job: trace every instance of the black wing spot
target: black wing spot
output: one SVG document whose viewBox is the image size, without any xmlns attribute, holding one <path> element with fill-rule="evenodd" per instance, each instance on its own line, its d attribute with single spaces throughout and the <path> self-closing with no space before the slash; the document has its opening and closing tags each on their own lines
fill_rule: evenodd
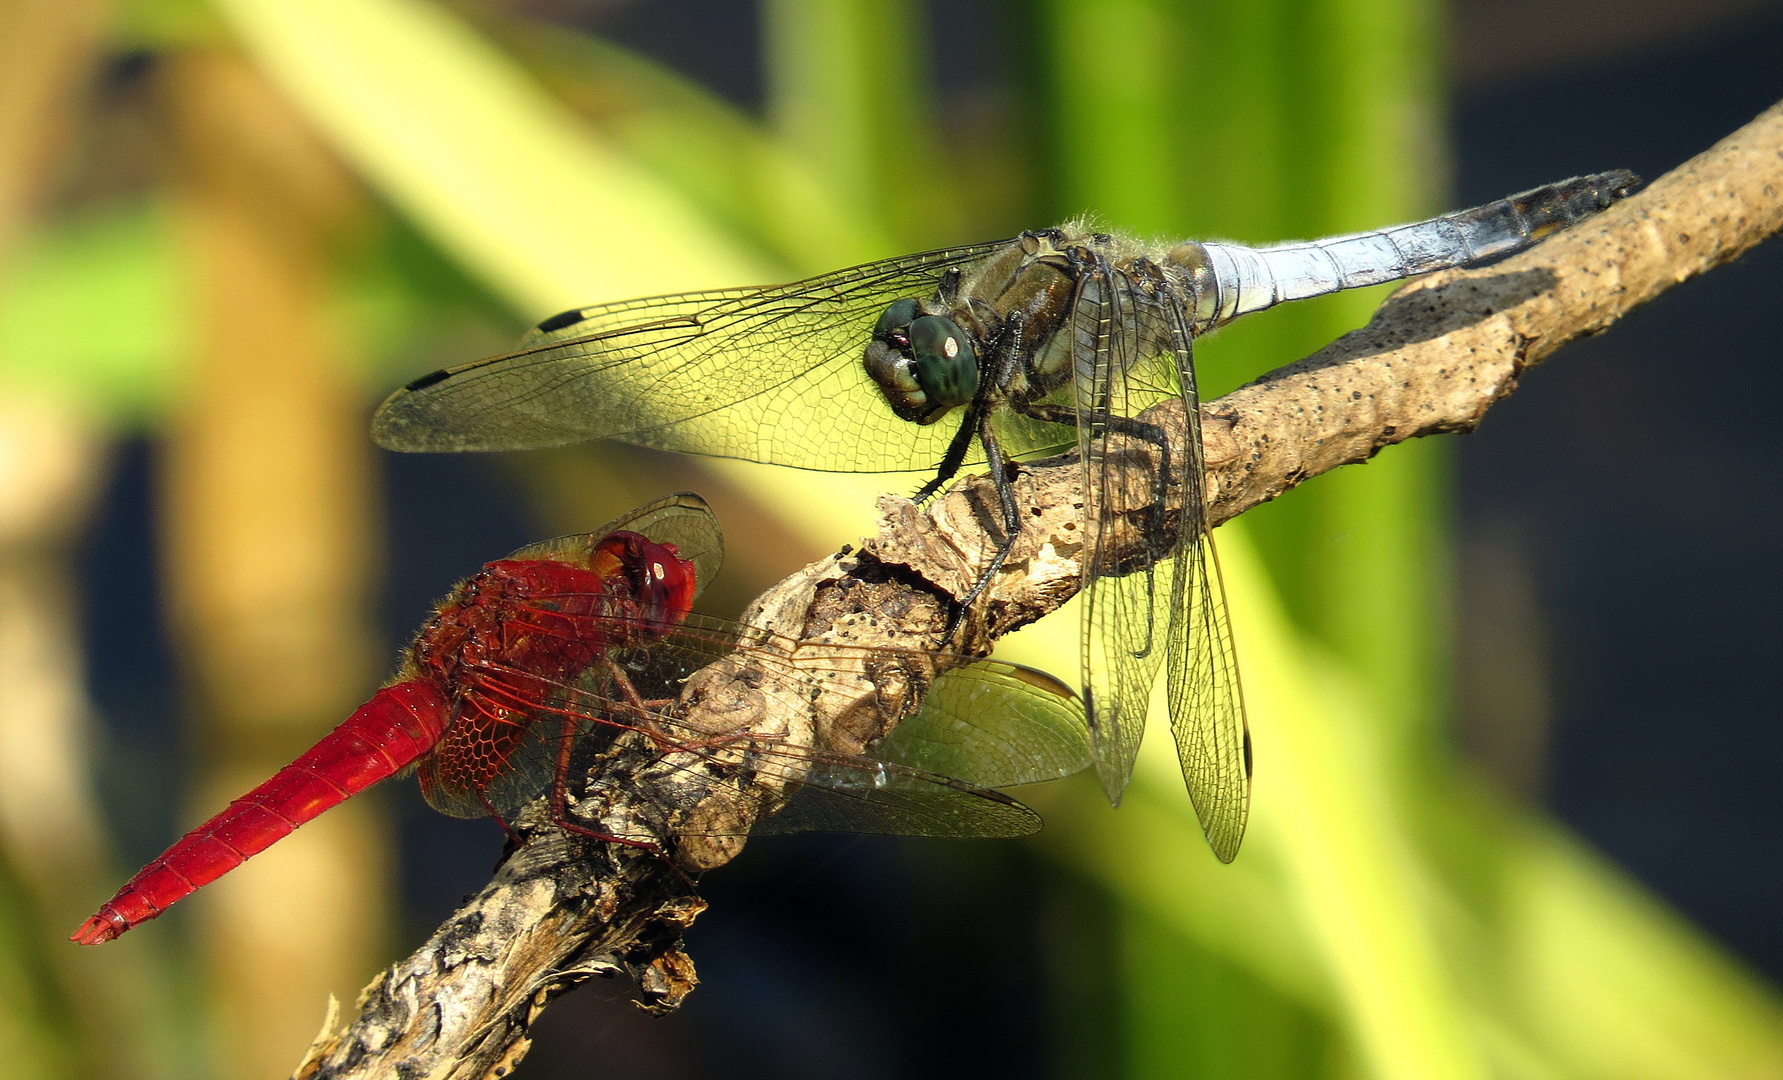
<svg viewBox="0 0 1783 1080">
<path fill-rule="evenodd" d="M 1247 725 L 1243 733 L 1242 749 L 1243 753 L 1244 772 L 1247 780 L 1251 779 L 1253 775 L 1253 761 L 1251 736 Z"/>
<path fill-rule="evenodd" d="M 536 325 L 538 331 L 549 333 L 572 325 L 582 320 L 582 309 L 571 309 L 548 318 Z"/>
<path fill-rule="evenodd" d="M 440 369 L 416 379 L 405 385 L 403 390 L 412 392 L 421 390 L 441 382 L 450 377 L 451 373 L 449 369 Z"/>
</svg>

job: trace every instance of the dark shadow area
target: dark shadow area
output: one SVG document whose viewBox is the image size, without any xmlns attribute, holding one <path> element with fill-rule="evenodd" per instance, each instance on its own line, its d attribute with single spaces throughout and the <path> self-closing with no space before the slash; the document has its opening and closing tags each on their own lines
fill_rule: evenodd
<svg viewBox="0 0 1783 1080">
<path fill-rule="evenodd" d="M 80 623 L 87 666 L 87 690 L 105 726 L 98 759 L 98 791 L 121 861 L 133 870 L 161 852 L 176 833 L 187 766 L 172 648 L 167 633 L 160 579 L 161 556 L 153 504 L 158 445 L 140 437 L 124 441 L 112 451 L 108 477 L 81 545 L 76 569 L 82 593 Z"/>
<path fill-rule="evenodd" d="M 1774 239 L 1735 264 L 1669 292 L 1597 338 L 1573 344 L 1526 377 L 1519 392 L 1490 411 L 1479 433 L 1460 441 L 1462 549 L 1474 560 L 1528 569 L 1537 618 L 1551 647 L 1544 738 L 1524 740 L 1525 769 L 1565 821 L 1771 977 L 1783 980 L 1783 936 L 1774 917 L 1783 878 L 1783 733 L 1770 674 L 1783 638 L 1776 614 L 1783 601 L 1783 427 L 1775 403 L 1783 389 L 1777 297 L 1783 294 L 1783 247 Z M 1654 178 L 1721 139 L 1783 96 L 1783 19 L 1769 18 L 1599 69 L 1466 98 L 1455 113 L 1460 206 L 1557 178 L 1622 166 Z M 1502 580 L 1460 612 L 1465 621 L 1519 588 Z M 1519 716 L 1482 716 L 1477 724 L 1518 723 Z"/>
<path fill-rule="evenodd" d="M 379 452 L 386 506 L 387 551 L 380 622 L 392 661 L 455 582 L 476 572 L 486 562 L 542 537 L 521 493 L 503 482 L 491 459 L 480 455 L 414 455 Z M 492 819 L 452 819 L 429 808 L 412 776 L 382 785 L 398 828 L 403 908 L 399 944 L 404 952 L 419 945 L 469 895 L 487 884 L 506 836 Z"/>
<path fill-rule="evenodd" d="M 656 1019 L 627 1004 L 633 992 L 623 979 L 583 988 L 552 1005 L 535 1030 L 538 1048 L 519 1073 L 539 1080 L 598 1075 L 616 1080 L 662 1080 L 714 1076 L 746 1080 L 792 1077 L 884 1078 L 943 1075 L 1034 1077 L 1045 1074 L 1049 1051 L 1043 1013 L 1022 989 L 1043 984 L 1045 956 L 1032 918 L 1040 869 L 1014 844 L 809 836 L 755 839 L 743 858 L 707 876 L 700 890 L 711 906 L 687 935 L 702 984 L 678 1013 Z"/>
</svg>

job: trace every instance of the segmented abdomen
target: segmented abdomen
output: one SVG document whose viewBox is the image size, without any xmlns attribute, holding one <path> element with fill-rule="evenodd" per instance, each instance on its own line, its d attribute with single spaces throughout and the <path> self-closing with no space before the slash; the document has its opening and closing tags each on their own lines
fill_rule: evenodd
<svg viewBox="0 0 1783 1080">
<path fill-rule="evenodd" d="M 386 687 L 293 763 L 175 843 L 128 882 L 71 936 L 81 944 L 100 944 L 163 912 L 168 906 L 218 878 L 331 807 L 413 763 L 437 743 L 449 718 L 446 701 L 432 680 L 416 679 Z"/>
<path fill-rule="evenodd" d="M 1211 243 L 1174 248 L 1169 260 L 1193 272 L 1202 263 L 1212 278 L 1212 289 L 1201 288 L 1194 317 L 1197 331 L 1282 302 L 1383 283 L 1496 258 L 1527 248 L 1553 233 L 1602 210 L 1637 190 L 1641 181 L 1630 172 L 1619 170 L 1547 185 L 1474 208 L 1407 225 L 1353 235 L 1263 248 Z"/>
</svg>

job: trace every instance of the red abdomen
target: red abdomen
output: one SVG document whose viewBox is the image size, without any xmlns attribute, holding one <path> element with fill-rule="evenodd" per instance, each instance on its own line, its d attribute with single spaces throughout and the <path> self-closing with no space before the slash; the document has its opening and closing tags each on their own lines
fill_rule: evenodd
<svg viewBox="0 0 1783 1080">
<path fill-rule="evenodd" d="M 449 719 L 448 706 L 434 681 L 416 678 L 381 690 L 355 713 L 287 767 L 181 839 L 132 878 L 71 936 L 81 944 L 99 944 L 113 939 L 136 924 L 154 918 L 173 903 L 224 874 L 331 807 L 413 763 L 437 743 Z"/>
</svg>

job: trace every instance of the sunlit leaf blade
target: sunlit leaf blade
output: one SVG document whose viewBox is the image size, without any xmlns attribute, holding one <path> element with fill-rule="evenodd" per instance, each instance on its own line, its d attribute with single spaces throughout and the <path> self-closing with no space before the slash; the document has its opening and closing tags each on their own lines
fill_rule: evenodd
<svg viewBox="0 0 1783 1080">
<path fill-rule="evenodd" d="M 598 138 L 519 67 L 444 8 L 416 0 L 320 0 L 295 5 L 273 0 L 219 0 L 219 6 L 264 63 L 341 151 L 372 181 L 469 265 L 518 303 L 544 313 L 597 299 L 667 292 L 690 287 L 761 283 L 783 276 L 739 244 L 726 238 L 681 198 Z"/>
<path fill-rule="evenodd" d="M 1292 216 L 1320 203 L 1327 178 L 1313 155 L 1325 147 L 1321 128 L 1295 129 L 1303 113 L 1325 116 L 1347 109 L 1372 119 L 1421 115 L 1392 102 L 1348 93 L 1372 68 L 1405 62 L 1367 34 L 1331 35 L 1332 22 L 1395 18 L 1379 5 L 1352 3 L 1314 11 L 1284 4 L 1196 6 L 1193 12 L 1160 0 L 1055 1 L 1047 6 L 1048 76 L 1059 100 L 1056 165 L 1066 185 L 1064 213 L 1095 210 L 1106 225 L 1188 236 L 1196 225 L 1224 230 L 1246 213 L 1262 233 L 1245 239 L 1280 239 L 1320 231 L 1317 215 Z M 1329 723 L 1319 714 L 1317 692 L 1294 666 L 1302 639 L 1286 627 L 1259 641 L 1247 630 L 1259 616 L 1247 606 L 1274 601 L 1261 570 L 1251 563 L 1227 578 L 1244 678 L 1257 731 L 1255 821 L 1292 812 L 1295 832 L 1272 837 L 1279 885 L 1296 897 L 1305 956 L 1338 991 L 1331 1013 L 1367 1075 L 1474 1078 L 1485 1072 L 1481 1049 L 1407 857 L 1403 825 L 1380 800 L 1351 801 L 1351 788 L 1370 782 L 1353 772 L 1357 757 L 1322 757 L 1301 743 L 1279 747 L 1271 730 L 1291 719 L 1329 743 Z M 1253 375 L 1298 354 L 1262 345 L 1246 357 Z M 1377 155 L 1366 167 L 1391 172 L 1404 167 L 1400 158 Z M 1277 140 L 1281 128 L 1320 132 L 1319 138 Z M 1274 73 L 1259 58 L 1295 49 Z M 1302 559 L 1296 536 L 1271 541 Z M 1229 184 L 1232 174 L 1252 169 L 1250 183 Z M 1259 333 L 1241 327 L 1233 337 L 1256 343 Z M 1254 122 L 1239 127 L 1228 122 L 1236 109 Z M 1321 313 L 1307 310 L 1284 321 L 1318 320 Z M 1206 183 L 1171 183 L 1191 173 Z M 1397 74 L 1396 68 L 1373 78 L 1379 84 Z M 1327 64 L 1344 65 L 1342 83 Z M 1235 866 L 1258 856 L 1248 848 Z M 1305 156 L 1289 161 L 1282 147 Z"/>
<path fill-rule="evenodd" d="M 502 12 L 485 12 L 480 24 L 546 87 L 617 148 L 662 179 L 720 227 L 752 240 L 803 274 L 874 259 L 897 249 L 873 217 L 848 211 L 845 198 L 822 181 L 816 170 L 744 113 L 695 82 L 637 54 L 590 35 L 556 25 L 519 20 Z"/>
</svg>

